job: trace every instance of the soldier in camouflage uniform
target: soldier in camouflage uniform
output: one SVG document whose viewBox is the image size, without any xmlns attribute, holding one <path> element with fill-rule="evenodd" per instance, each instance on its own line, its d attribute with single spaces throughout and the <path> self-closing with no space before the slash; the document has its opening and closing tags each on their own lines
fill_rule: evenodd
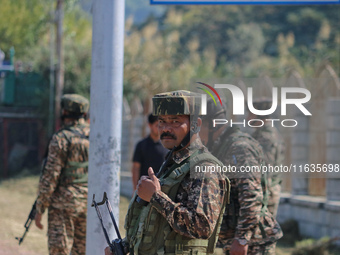
<svg viewBox="0 0 340 255">
<path fill-rule="evenodd" d="M 213 254 L 223 213 L 228 197 L 229 181 L 219 173 L 194 172 L 195 166 L 207 167 L 217 165 L 222 166 L 221 162 L 211 155 L 202 144 L 198 134 L 202 120 L 198 118 L 196 104 L 200 99 L 197 94 L 186 91 L 175 91 L 156 95 L 153 99 L 154 109 L 152 113 L 158 117 L 160 138 L 163 146 L 171 150 L 161 168 L 156 178 L 153 169 L 149 167 L 149 177 L 141 177 L 135 194 L 131 201 L 125 223 L 127 235 L 125 240 L 130 254 L 152 255 L 159 254 Z M 149 203 L 145 206 L 137 202 L 137 195 Z M 105 250 L 105 254 L 112 254 L 108 246 Z M 194 115 L 190 121 L 190 115 Z"/>
<path fill-rule="evenodd" d="M 89 132 L 90 132 L 89 124 L 85 122 L 84 118 L 89 108 L 89 101 L 85 98 L 79 95 L 73 94 L 67 94 L 62 97 L 61 102 L 63 126 L 60 130 L 53 135 L 49 145 L 47 160 L 40 178 L 37 202 L 36 206 L 37 212 L 35 219 L 36 226 L 42 230 L 41 218 L 47 207 L 48 209 L 48 242 L 49 254 L 54 255 L 76 255 L 85 254 L 86 228 L 87 195 L 88 191 L 87 179 L 88 167 Z"/>
<path fill-rule="evenodd" d="M 227 208 L 224 214 L 221 229 L 219 234 L 218 247 L 221 247 L 226 254 L 237 255 L 242 255 L 249 254 L 253 255 L 266 254 L 275 254 L 275 246 L 276 242 L 282 235 L 280 227 L 276 221 L 266 208 L 266 182 L 261 173 L 259 172 L 240 173 L 242 167 L 260 166 L 264 159 L 263 152 L 259 144 L 251 136 L 240 131 L 238 127 L 230 127 L 226 125 L 217 125 L 213 128 L 213 119 L 226 119 L 226 110 L 222 108 L 218 103 L 216 106 L 212 100 L 208 100 L 207 107 L 207 115 L 202 116 L 203 123 L 200 134 L 203 142 L 211 152 L 215 156 L 226 166 L 232 166 L 238 171 L 229 173 L 228 172 L 231 185 L 230 204 Z"/>
<path fill-rule="evenodd" d="M 249 112 L 248 119 L 260 119 L 264 121 L 264 125 L 261 127 L 256 127 L 252 137 L 258 141 L 262 147 L 264 152 L 265 158 L 266 163 L 272 166 L 278 166 L 283 164 L 284 154 L 284 148 L 285 150 L 284 142 L 277 129 L 273 127 L 271 121 L 265 121 L 265 119 L 269 119 L 271 116 L 258 116 L 253 114 Z M 280 173 L 274 173 L 268 173 L 268 209 L 273 215 L 276 218 L 280 198 L 281 186 L 281 178 Z M 260 110 L 265 110 L 270 109 L 272 104 L 272 100 L 268 98 L 261 98 L 253 101 L 253 105 L 255 109 Z M 253 125 L 260 125 L 255 123 L 254 121 Z"/>
</svg>

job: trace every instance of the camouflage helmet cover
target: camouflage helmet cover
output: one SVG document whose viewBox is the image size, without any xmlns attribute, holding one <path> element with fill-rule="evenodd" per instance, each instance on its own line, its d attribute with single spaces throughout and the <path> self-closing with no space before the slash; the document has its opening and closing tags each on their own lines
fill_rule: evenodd
<svg viewBox="0 0 340 255">
<path fill-rule="evenodd" d="M 200 116 L 203 121 L 203 119 L 207 119 L 211 120 L 217 117 L 218 116 L 223 116 L 223 118 L 226 118 L 227 116 L 226 105 L 226 101 L 222 98 L 221 100 L 223 105 L 219 104 L 221 103 L 219 102 L 214 101 L 210 96 L 207 101 L 207 113 L 206 115 L 202 115 Z"/>
<path fill-rule="evenodd" d="M 89 109 L 89 100 L 84 97 L 77 94 L 66 94 L 62 96 L 61 101 L 61 105 L 62 109 L 63 109 L 76 114 L 80 114 L 87 113 Z"/>
<path fill-rule="evenodd" d="M 259 97 L 261 98 L 257 98 L 253 100 L 253 107 L 258 110 L 267 110 L 271 108 L 272 104 L 272 98 L 266 97 Z M 248 103 L 247 106 L 248 108 Z"/>
<path fill-rule="evenodd" d="M 199 114 L 201 107 L 201 94 L 184 90 L 178 90 L 176 91 L 168 92 L 157 94 L 152 98 L 153 102 L 153 115 L 157 116 L 162 115 L 192 115 Z"/>
</svg>

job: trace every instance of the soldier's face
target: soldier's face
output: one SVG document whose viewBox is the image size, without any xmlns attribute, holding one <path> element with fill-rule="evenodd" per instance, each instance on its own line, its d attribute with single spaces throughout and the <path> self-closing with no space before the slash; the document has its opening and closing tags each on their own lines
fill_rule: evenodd
<svg viewBox="0 0 340 255">
<path fill-rule="evenodd" d="M 158 117 L 159 132 L 161 141 L 161 142 L 164 147 L 168 149 L 172 149 L 175 146 L 179 146 L 181 142 L 186 135 L 189 131 L 190 127 L 190 119 L 188 115 L 162 115 Z"/>
<path fill-rule="evenodd" d="M 208 143 L 209 133 L 208 120 L 204 120 L 200 130 L 199 135 L 201 139 L 203 144 L 206 146 Z"/>
</svg>

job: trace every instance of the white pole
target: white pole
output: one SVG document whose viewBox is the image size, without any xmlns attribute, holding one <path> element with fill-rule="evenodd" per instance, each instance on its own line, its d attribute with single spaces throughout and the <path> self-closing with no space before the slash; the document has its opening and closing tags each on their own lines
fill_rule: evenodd
<svg viewBox="0 0 340 255">
<path fill-rule="evenodd" d="M 91 205 L 94 193 L 98 203 L 102 200 L 104 191 L 107 192 L 108 197 L 113 208 L 113 211 L 118 225 L 120 186 L 121 133 L 122 119 L 123 71 L 124 43 L 124 22 L 125 0 L 98 0 L 93 2 L 93 24 L 92 47 L 91 89 L 90 98 L 90 123 L 91 127 L 90 138 L 89 165 L 89 181 L 87 227 L 86 254 L 90 255 L 99 254 L 104 254 L 104 249 L 107 245 L 100 223 L 95 210 Z M 106 228 L 111 239 L 117 238 L 105 205 L 98 207 L 101 209 L 104 222 L 106 222 Z"/>
<path fill-rule="evenodd" d="M 56 11 L 56 28 L 57 26 L 56 33 L 56 45 L 57 57 L 58 61 L 56 71 L 56 77 L 55 104 L 55 123 L 56 129 L 59 129 L 61 125 L 60 114 L 61 116 L 61 98 L 63 94 L 64 84 L 64 60 L 63 37 L 63 27 L 64 13 L 63 8 L 64 4 L 64 0 L 57 0 Z"/>
<path fill-rule="evenodd" d="M 48 138 L 52 137 L 52 135 L 54 131 L 54 121 L 55 121 L 53 109 L 54 109 L 54 88 L 55 90 L 54 84 L 55 80 L 54 75 L 55 77 L 54 68 L 54 58 L 55 54 L 54 35 L 55 31 L 54 30 L 55 23 L 54 2 L 52 2 L 50 14 L 50 62 L 50 66 L 49 81 L 50 79 L 49 86 L 49 111 Z"/>
</svg>

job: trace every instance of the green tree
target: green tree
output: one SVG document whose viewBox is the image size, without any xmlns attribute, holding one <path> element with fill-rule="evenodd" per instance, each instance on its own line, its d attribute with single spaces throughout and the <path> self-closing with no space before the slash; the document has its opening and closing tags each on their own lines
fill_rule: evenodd
<svg viewBox="0 0 340 255">
<path fill-rule="evenodd" d="M 42 37 L 46 32 L 48 28 L 46 25 L 49 21 L 49 3 L 44 0 L 32 0 L 28 1 L 24 0 L 1 0 L 0 17 L 0 48 L 6 53 L 6 58 L 9 58 L 9 51 L 10 47 L 14 46 L 17 58 L 21 58 L 30 51 L 38 44 Z"/>
</svg>

